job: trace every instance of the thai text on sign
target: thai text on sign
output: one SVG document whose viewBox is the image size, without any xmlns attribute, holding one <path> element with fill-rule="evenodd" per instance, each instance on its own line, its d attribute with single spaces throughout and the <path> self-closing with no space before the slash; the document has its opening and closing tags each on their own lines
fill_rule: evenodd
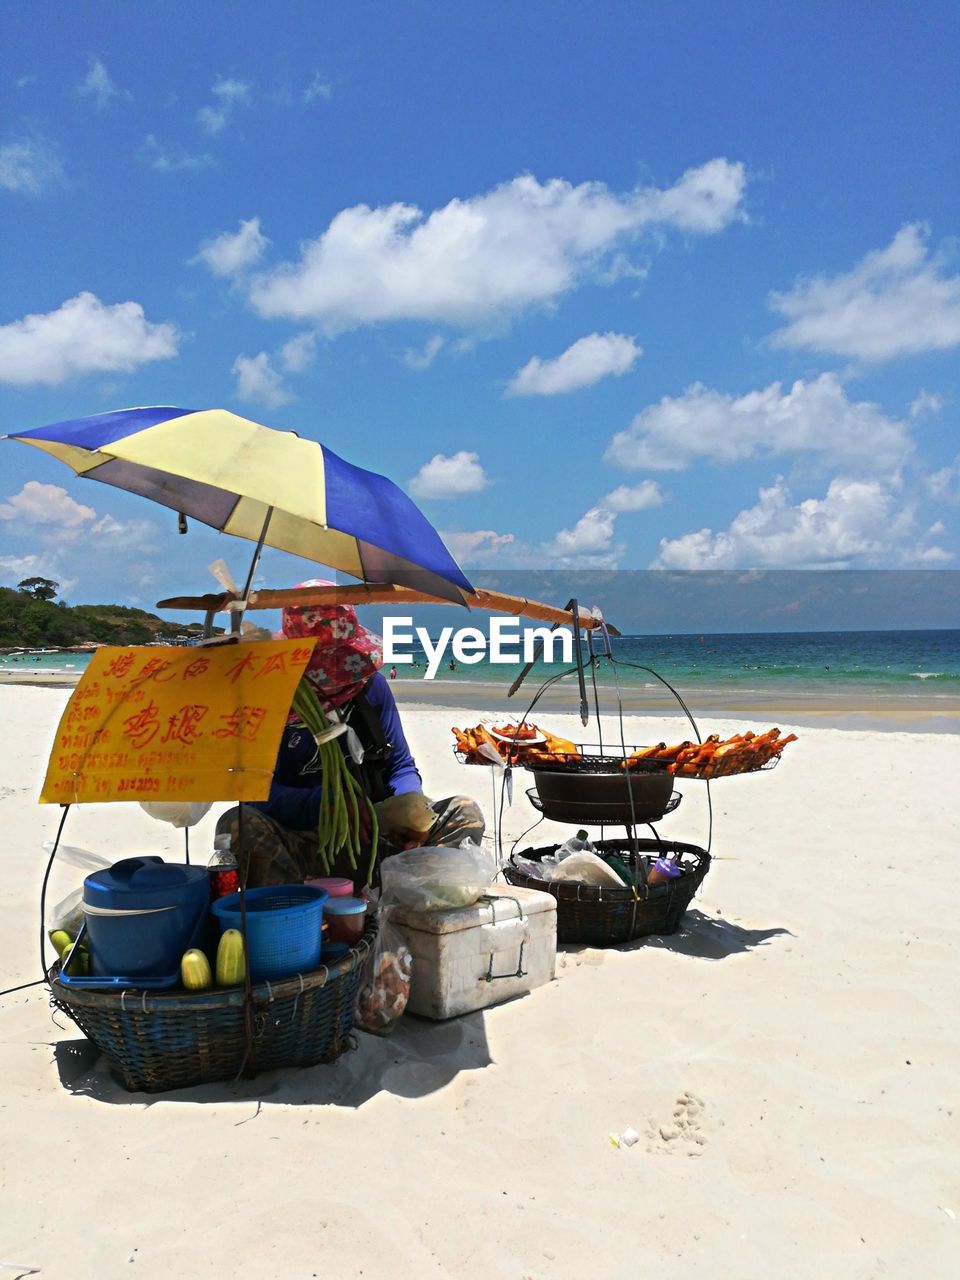
<svg viewBox="0 0 960 1280">
<path fill-rule="evenodd" d="M 231 644 L 203 648 L 151 647 L 103 648 L 95 653 L 62 714 L 39 801 L 58 804 L 131 800 L 247 801 L 267 799 L 281 735 L 296 687 L 312 653 L 314 643 L 310 639 Z"/>
</svg>

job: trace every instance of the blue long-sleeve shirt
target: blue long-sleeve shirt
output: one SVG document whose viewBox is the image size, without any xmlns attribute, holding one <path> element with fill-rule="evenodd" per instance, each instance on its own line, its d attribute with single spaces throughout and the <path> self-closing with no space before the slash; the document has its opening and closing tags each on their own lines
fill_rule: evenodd
<svg viewBox="0 0 960 1280">
<path fill-rule="evenodd" d="M 255 803 L 256 807 L 282 825 L 292 830 L 312 830 L 318 825 L 321 792 L 319 754 L 312 735 L 301 726 L 286 726 L 281 742 L 268 801 Z M 393 795 L 422 790 L 422 782 L 404 733 L 395 700 L 387 680 L 379 671 L 367 683 L 364 692 L 382 727 L 386 741 L 392 744 L 392 751 L 382 765 L 383 777 L 389 793 Z"/>
</svg>

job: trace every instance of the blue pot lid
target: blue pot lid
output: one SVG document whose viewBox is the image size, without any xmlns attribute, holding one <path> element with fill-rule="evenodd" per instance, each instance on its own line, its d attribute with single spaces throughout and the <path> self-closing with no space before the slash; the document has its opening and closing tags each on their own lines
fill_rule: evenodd
<svg viewBox="0 0 960 1280">
<path fill-rule="evenodd" d="M 107 868 L 90 874 L 84 880 L 84 901 L 92 905 L 125 907 L 171 905 L 192 900 L 207 889 L 208 880 L 206 868 L 166 863 L 159 856 L 145 856 L 124 859 Z"/>
<path fill-rule="evenodd" d="M 352 897 L 332 897 L 324 905 L 324 914 L 328 916 L 333 915 L 348 915 L 359 914 L 367 911 L 369 905 L 366 900 Z"/>
</svg>

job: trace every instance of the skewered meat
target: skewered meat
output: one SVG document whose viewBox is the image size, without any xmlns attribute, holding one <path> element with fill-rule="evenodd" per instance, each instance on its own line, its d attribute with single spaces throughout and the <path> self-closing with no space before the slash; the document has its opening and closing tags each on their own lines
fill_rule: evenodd
<svg viewBox="0 0 960 1280">
<path fill-rule="evenodd" d="M 580 754 L 575 744 L 534 725 L 526 725 L 521 727 L 529 732 L 529 736 L 543 741 L 529 742 L 517 737 L 511 742 L 496 739 L 483 724 L 463 730 L 452 728 L 457 747 L 467 764 L 490 764 L 490 757 L 480 749 L 483 744 L 495 750 L 506 763 L 521 765 L 549 762 L 554 763 L 571 758 L 579 758 Z M 498 734 L 504 730 L 497 729 Z"/>
<path fill-rule="evenodd" d="M 712 778 L 756 771 L 781 754 L 785 746 L 797 739 L 793 733 L 782 738 L 779 728 L 772 728 L 759 736 L 751 731 L 733 735 L 722 742 L 718 734 L 711 735 L 702 743 L 683 742 L 669 747 L 662 743 L 636 751 L 629 756 L 624 765 L 628 769 L 641 760 L 653 759 L 666 763 L 667 772 L 680 777 Z"/>
</svg>

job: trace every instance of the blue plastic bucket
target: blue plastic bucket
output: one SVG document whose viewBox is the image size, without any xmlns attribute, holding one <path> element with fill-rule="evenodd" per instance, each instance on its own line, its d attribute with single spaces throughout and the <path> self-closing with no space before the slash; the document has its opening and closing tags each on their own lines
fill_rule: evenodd
<svg viewBox="0 0 960 1280">
<path fill-rule="evenodd" d="M 164 863 L 158 856 L 128 858 L 85 877 L 83 896 L 92 975 L 102 977 L 121 975 L 132 978 L 168 975 L 178 970 L 183 952 L 189 948 L 199 921 L 208 909 L 209 885 L 206 868 Z"/>
<path fill-rule="evenodd" d="M 251 888 L 246 893 L 246 931 L 252 980 L 273 979 L 311 971 L 320 965 L 324 905 L 329 896 L 326 890 L 303 884 Z M 222 931 L 242 928 L 239 892 L 215 900 L 211 908 L 219 923 Z"/>
</svg>

